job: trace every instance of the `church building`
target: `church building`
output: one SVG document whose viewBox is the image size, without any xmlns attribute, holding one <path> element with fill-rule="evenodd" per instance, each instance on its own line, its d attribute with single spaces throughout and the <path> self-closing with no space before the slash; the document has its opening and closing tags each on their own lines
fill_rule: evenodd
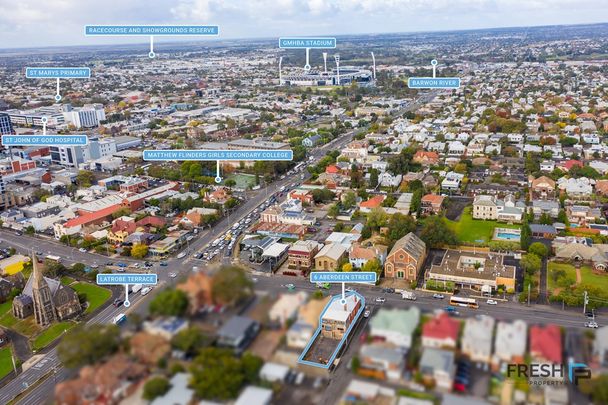
<svg viewBox="0 0 608 405">
<path fill-rule="evenodd" d="M 32 273 L 20 295 L 14 298 L 12 308 L 13 315 L 21 320 L 34 314 L 37 325 L 44 326 L 48 325 L 54 321 L 61 321 L 79 314 L 83 311 L 77 294 L 74 290 L 67 286 L 62 285 L 59 280 L 48 278 L 43 276 L 42 272 L 39 268 L 36 256 L 32 254 L 32 262 L 33 268 Z"/>
</svg>

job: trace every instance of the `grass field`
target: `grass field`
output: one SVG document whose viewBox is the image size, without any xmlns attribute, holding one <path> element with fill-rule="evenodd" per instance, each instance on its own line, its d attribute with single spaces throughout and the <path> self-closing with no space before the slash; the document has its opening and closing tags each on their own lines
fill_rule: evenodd
<svg viewBox="0 0 608 405">
<path fill-rule="evenodd" d="M 472 218 L 472 207 L 468 206 L 464 210 L 460 217 L 459 221 L 452 221 L 445 219 L 446 222 L 449 228 L 454 231 L 459 241 L 467 243 L 485 244 L 492 240 L 494 229 L 498 227 L 513 229 L 519 229 L 521 226 L 502 223 L 498 223 L 497 221 L 481 220 L 476 220 Z"/>
<path fill-rule="evenodd" d="M 62 276 L 60 280 L 61 284 L 65 285 L 69 285 L 75 281 L 74 279 L 68 276 Z"/>
<path fill-rule="evenodd" d="M 87 283 L 77 283 L 70 286 L 78 293 L 86 295 L 86 299 L 89 304 L 87 309 L 85 313 L 89 313 L 93 311 L 105 303 L 111 296 L 111 291 L 107 289 L 91 284 Z"/>
<path fill-rule="evenodd" d="M 13 371 L 13 365 L 11 357 L 11 346 L 9 345 L 0 349 L 0 378 L 4 377 Z"/>
<path fill-rule="evenodd" d="M 37 351 L 45 347 L 51 343 L 65 332 L 75 326 L 76 326 L 76 322 L 65 321 L 67 322 L 63 322 L 55 323 L 50 326 L 37 336 L 32 343 L 32 349 Z"/>
<path fill-rule="evenodd" d="M 566 288 L 576 284 L 576 269 L 572 264 L 565 263 L 548 262 L 548 275 L 547 280 L 549 292 L 557 288 Z M 580 268 L 582 284 L 589 284 L 600 287 L 604 290 L 608 291 L 608 275 L 594 274 L 592 268 L 585 265 Z M 563 275 L 555 276 L 553 272 L 563 270 Z"/>
</svg>

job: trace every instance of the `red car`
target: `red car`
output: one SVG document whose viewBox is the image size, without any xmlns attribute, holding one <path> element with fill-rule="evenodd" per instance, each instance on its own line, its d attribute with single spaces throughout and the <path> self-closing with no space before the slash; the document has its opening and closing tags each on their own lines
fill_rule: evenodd
<svg viewBox="0 0 608 405">
<path fill-rule="evenodd" d="M 454 391 L 459 392 L 466 392 L 466 388 L 464 384 L 460 383 L 454 383 L 453 387 Z"/>
</svg>

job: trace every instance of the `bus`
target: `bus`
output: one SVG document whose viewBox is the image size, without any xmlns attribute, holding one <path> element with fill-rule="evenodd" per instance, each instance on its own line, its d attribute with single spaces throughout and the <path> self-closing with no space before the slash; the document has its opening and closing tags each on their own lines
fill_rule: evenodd
<svg viewBox="0 0 608 405">
<path fill-rule="evenodd" d="M 477 309 L 478 305 L 476 299 L 470 298 L 466 298 L 454 296 L 453 295 L 450 299 L 450 305 L 456 306 L 467 307 Z"/>
<path fill-rule="evenodd" d="M 62 262 L 61 261 L 61 258 L 58 256 L 52 255 L 48 255 L 44 258 L 47 260 L 52 261 L 58 263 Z"/>
<path fill-rule="evenodd" d="M 127 316 L 123 313 L 120 313 L 120 314 L 114 317 L 112 321 L 113 324 L 118 325 L 119 325 L 127 320 Z"/>
</svg>

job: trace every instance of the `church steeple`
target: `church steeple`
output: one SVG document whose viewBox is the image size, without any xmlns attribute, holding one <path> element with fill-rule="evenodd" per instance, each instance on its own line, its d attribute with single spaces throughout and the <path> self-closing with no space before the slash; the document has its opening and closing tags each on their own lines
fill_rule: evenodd
<svg viewBox="0 0 608 405">
<path fill-rule="evenodd" d="M 32 295 L 35 319 L 38 324 L 43 326 L 49 324 L 55 320 L 55 311 L 50 288 L 41 271 L 38 266 L 36 255 L 32 252 L 32 287 Z"/>
</svg>

